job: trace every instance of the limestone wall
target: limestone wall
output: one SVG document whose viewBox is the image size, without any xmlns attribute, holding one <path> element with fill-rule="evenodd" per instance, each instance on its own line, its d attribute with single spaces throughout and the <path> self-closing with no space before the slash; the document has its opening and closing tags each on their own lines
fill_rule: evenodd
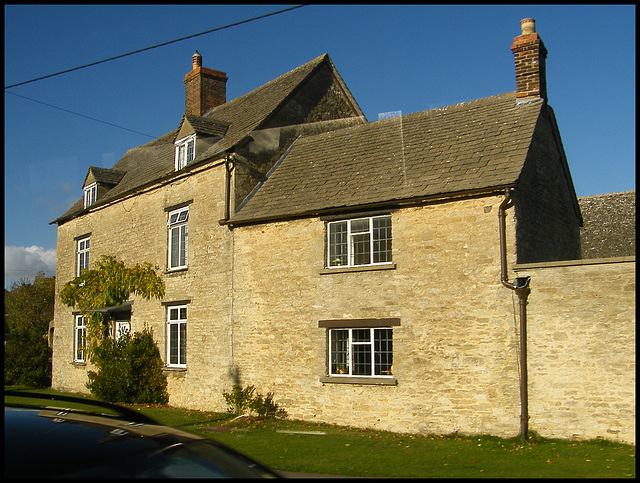
<svg viewBox="0 0 640 483">
<path fill-rule="evenodd" d="M 292 418 L 416 433 L 486 433 L 507 437 L 518 435 L 520 414 L 517 300 L 500 282 L 498 208 L 503 196 L 490 196 L 401 209 L 392 212 L 393 266 L 378 270 L 325 270 L 325 223 L 320 217 L 230 228 L 217 224 L 224 215 L 224 165 L 211 166 L 70 221 L 59 226 L 56 292 L 75 275 L 75 238 L 90 234 L 92 263 L 103 254 L 115 255 L 129 265 L 146 261 L 158 267 L 167 285 L 163 301 L 133 299 L 132 330 L 150 326 L 164 358 L 166 354 L 166 304 L 187 303 L 187 370 L 167 370 L 171 405 L 222 412 L 226 407 L 221 393 L 230 389 L 236 373 L 243 385 L 253 385 L 264 394 L 271 392 Z M 517 266 L 517 276 L 532 276 L 528 313 L 528 339 L 530 428 L 547 437 L 609 438 L 635 442 L 635 265 L 630 263 L 569 266 L 557 263 Z M 318 321 L 393 318 L 401 321 L 393 330 L 393 379 L 390 385 L 333 382 L 327 375 L 327 331 Z M 73 310 L 56 301 L 53 349 L 53 387 L 60 390 L 85 392 L 87 366 L 73 364 Z M 167 209 L 189 201 L 189 269 L 167 273 Z M 515 267 L 513 211 L 507 211 L 508 267 Z"/>
<path fill-rule="evenodd" d="M 171 405 L 219 408 L 222 403 L 221 389 L 228 379 L 227 369 L 230 365 L 231 343 L 229 328 L 230 312 L 230 255 L 232 242 L 229 230 L 217 223 L 224 215 L 224 166 L 203 167 L 196 175 L 186 176 L 65 223 L 58 228 L 56 295 L 66 282 L 75 276 L 75 237 L 90 234 L 90 265 L 104 255 L 114 255 L 128 266 L 144 262 L 150 262 L 165 279 L 166 291 L 164 299 L 146 301 L 134 296 L 130 328 L 137 332 L 147 325 L 152 329 L 162 355 L 166 358 L 166 305 L 178 301 L 188 301 L 188 341 L 187 354 L 188 370 L 167 370 Z M 73 309 L 64 306 L 56 298 L 53 352 L 53 388 L 84 393 L 88 365 L 73 363 Z M 167 208 L 189 201 L 188 244 L 188 270 L 167 273 Z"/>
<path fill-rule="evenodd" d="M 528 365 L 530 428 L 545 437 L 590 439 L 599 437 L 635 443 L 635 259 L 616 259 L 578 262 L 578 264 L 558 263 L 518 266 L 519 276 L 531 276 L 531 293 L 528 306 Z"/>
<path fill-rule="evenodd" d="M 393 270 L 324 272 L 324 222 L 317 218 L 238 228 L 234 229 L 234 356 L 243 384 L 253 384 L 262 392 L 272 391 L 291 417 L 406 432 L 450 433 L 455 431 L 513 436 L 518 433 L 519 403 L 518 370 L 511 293 L 500 285 L 497 212 L 500 196 L 398 210 L 392 214 Z M 326 329 L 318 326 L 319 320 L 375 318 L 400 317 L 400 326 L 393 329 L 393 373 L 398 385 L 335 384 L 322 379 L 327 373 Z"/>
</svg>

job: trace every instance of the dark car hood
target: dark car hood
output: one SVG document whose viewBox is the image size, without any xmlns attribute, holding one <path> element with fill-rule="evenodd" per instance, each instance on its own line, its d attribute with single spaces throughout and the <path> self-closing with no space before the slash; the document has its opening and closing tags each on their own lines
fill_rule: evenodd
<svg viewBox="0 0 640 483">
<path fill-rule="evenodd" d="M 5 477 L 155 477 L 267 477 L 276 475 L 247 458 L 206 438 L 165 426 L 125 421 L 99 415 L 45 408 L 39 409 L 5 408 Z"/>
</svg>

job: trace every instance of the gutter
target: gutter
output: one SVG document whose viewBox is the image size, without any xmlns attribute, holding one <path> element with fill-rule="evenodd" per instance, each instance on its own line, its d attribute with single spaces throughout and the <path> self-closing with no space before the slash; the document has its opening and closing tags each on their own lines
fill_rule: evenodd
<svg viewBox="0 0 640 483">
<path fill-rule="evenodd" d="M 520 322 L 519 326 L 520 338 L 520 401 L 521 405 L 520 426 L 520 436 L 526 440 L 528 433 L 528 422 L 529 418 L 528 407 L 528 388 L 527 365 L 527 335 L 526 331 L 527 325 L 527 313 L 526 308 L 528 295 L 530 294 L 530 277 L 521 277 L 515 278 L 513 283 L 509 282 L 507 272 L 506 235 L 506 210 L 514 205 L 512 198 L 512 190 L 508 188 L 505 192 L 505 198 L 501 203 L 498 210 L 500 234 L 501 283 L 505 287 L 515 292 L 518 297 L 519 301 Z"/>
<path fill-rule="evenodd" d="M 427 204 L 438 204 L 457 200 L 472 199 L 489 195 L 498 195 L 512 185 L 501 185 L 487 188 L 419 196 L 408 198 L 387 200 L 365 204 L 338 206 L 328 208 L 312 209 L 289 214 L 271 215 L 249 218 L 229 220 L 220 220 L 219 224 L 228 225 L 232 228 L 243 226 L 292 220 L 302 218 L 327 216 L 348 214 L 362 212 L 368 212 L 372 210 L 393 210 L 408 206 L 421 206 Z"/>
</svg>

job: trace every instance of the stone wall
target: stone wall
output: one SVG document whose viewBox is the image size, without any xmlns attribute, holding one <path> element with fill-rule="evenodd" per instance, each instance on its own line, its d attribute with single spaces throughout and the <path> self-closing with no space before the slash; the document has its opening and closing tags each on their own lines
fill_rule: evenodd
<svg viewBox="0 0 640 483">
<path fill-rule="evenodd" d="M 545 437 L 588 439 L 601 437 L 635 444 L 635 257 L 631 258 L 516 266 L 518 276 L 531 276 L 531 292 L 527 309 L 528 333 L 528 368 L 530 428 Z"/>
<path fill-rule="evenodd" d="M 293 418 L 370 427 L 403 432 L 450 433 L 457 431 L 515 436 L 519 429 L 519 399 L 517 351 L 510 292 L 500 284 L 499 241 L 497 209 L 502 197 L 496 196 L 399 210 L 392 213 L 394 269 L 366 271 L 324 271 L 325 224 L 318 218 L 234 228 L 234 360 L 243 384 L 254 384 L 263 394 L 271 390 Z M 400 326 L 394 328 L 393 373 L 398 385 L 339 384 L 327 382 L 327 354 L 326 329 L 318 326 L 319 320 L 381 318 L 400 318 Z"/>
<path fill-rule="evenodd" d="M 166 353 L 166 305 L 183 301 L 188 307 L 187 370 L 167 370 L 171 405 L 197 409 L 226 410 L 222 392 L 230 389 L 236 373 L 244 385 L 253 384 L 263 395 L 270 391 L 292 418 L 416 433 L 487 433 L 507 437 L 518 435 L 520 415 L 517 302 L 500 282 L 498 208 L 503 196 L 489 196 L 401 209 L 392 212 L 393 266 L 374 270 L 324 269 L 325 223 L 319 217 L 233 228 L 217 224 L 224 215 L 225 166 L 218 163 L 65 223 L 58 230 L 57 292 L 75 273 L 75 237 L 91 234 L 91 261 L 103 254 L 115 255 L 129 265 L 146 261 L 158 267 L 167 285 L 163 301 L 133 299 L 132 331 L 150 326 L 164 358 Z M 529 305 L 529 388 L 530 428 L 545 436 L 586 438 L 600 436 L 632 441 L 635 430 L 634 265 L 623 263 L 579 266 L 518 266 L 518 275 L 532 277 Z M 400 320 L 393 333 L 393 384 L 334 383 L 327 375 L 327 331 L 318 321 L 391 318 Z M 56 301 L 53 351 L 53 388 L 86 393 L 86 365 L 73 365 L 73 312 Z M 167 208 L 189 202 L 189 269 L 167 273 Z M 513 211 L 507 211 L 508 267 L 516 266 Z"/>
<path fill-rule="evenodd" d="M 224 215 L 224 165 L 217 164 L 198 169 L 198 173 L 181 177 L 131 198 L 101 208 L 63 224 L 58 229 L 56 293 L 75 275 L 75 237 L 90 234 L 90 259 L 91 265 L 103 255 L 114 255 L 128 266 L 144 262 L 150 262 L 165 279 L 166 290 L 164 299 L 146 301 L 132 295 L 131 329 L 136 332 L 148 325 L 152 330 L 162 355 L 166 358 L 166 305 L 179 301 L 188 301 L 188 370 L 167 370 L 171 404 L 179 406 L 197 406 L 219 409 L 222 403 L 221 390 L 228 380 L 231 352 L 230 315 L 230 257 L 232 242 L 230 231 L 217 223 Z M 85 385 L 87 365 L 73 363 L 73 310 L 61 304 L 57 297 L 55 308 L 55 323 L 53 349 L 53 387 L 60 390 L 87 392 Z M 189 201 L 188 242 L 188 270 L 167 272 L 167 209 Z"/>
</svg>

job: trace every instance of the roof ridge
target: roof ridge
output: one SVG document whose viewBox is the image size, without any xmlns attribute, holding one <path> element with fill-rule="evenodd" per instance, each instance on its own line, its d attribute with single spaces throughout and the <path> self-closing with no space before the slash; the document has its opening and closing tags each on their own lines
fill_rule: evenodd
<svg viewBox="0 0 640 483">
<path fill-rule="evenodd" d="M 239 102 L 246 97 L 281 81 L 315 64 L 311 70 L 312 71 L 316 66 L 321 64 L 325 59 L 330 57 L 326 53 L 299 66 L 294 68 L 283 74 L 237 97 L 211 109 L 205 113 L 202 117 L 210 118 L 211 117 L 215 119 L 215 111 L 223 111 L 231 105 Z"/>
<path fill-rule="evenodd" d="M 631 190 L 627 190 L 608 193 L 605 193 L 593 195 L 589 195 L 578 197 L 579 200 L 589 198 L 603 197 L 607 196 L 611 196 L 634 193 L 637 190 L 633 189 Z"/>
<path fill-rule="evenodd" d="M 350 134 L 345 131 L 356 129 L 364 130 L 384 128 L 386 124 L 396 123 L 400 119 L 412 120 L 417 117 L 436 113 L 440 111 L 455 112 L 467 109 L 470 105 L 477 104 L 479 108 L 487 104 L 488 101 L 495 100 L 502 98 L 513 98 L 514 102 L 514 108 L 516 107 L 515 100 L 515 91 L 509 92 L 472 100 L 466 101 L 460 103 L 409 113 L 368 122 L 361 124 L 350 125 L 340 129 L 323 132 L 315 134 L 304 134 L 302 141 L 315 137 L 324 136 L 337 136 Z M 537 102 L 536 100 L 530 104 Z"/>
</svg>

